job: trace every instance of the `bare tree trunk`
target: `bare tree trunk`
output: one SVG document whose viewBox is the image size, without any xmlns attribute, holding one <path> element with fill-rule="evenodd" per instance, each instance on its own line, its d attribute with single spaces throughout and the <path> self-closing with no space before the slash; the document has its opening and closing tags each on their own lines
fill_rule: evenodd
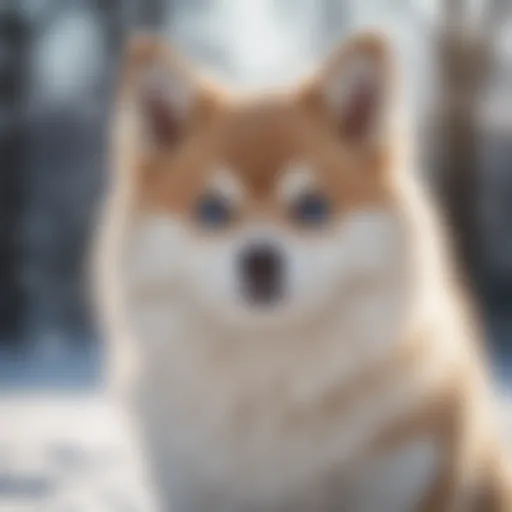
<svg viewBox="0 0 512 512">
<path fill-rule="evenodd" d="M 490 0 L 485 4 L 486 11 L 478 23 L 470 21 L 469 2 L 462 0 L 447 0 L 444 4 L 444 16 L 437 42 L 441 89 L 439 101 L 439 113 L 436 126 L 436 137 L 440 153 L 440 175 L 441 197 L 453 232 L 455 247 L 464 270 L 473 284 L 478 285 L 483 264 L 482 260 L 478 206 L 479 202 L 479 167 L 481 131 L 479 113 L 482 100 L 493 67 L 494 49 L 493 32 L 490 28 L 495 25 L 499 1 Z"/>
<path fill-rule="evenodd" d="M 12 1 L 10 6 L 4 10 L 0 20 L 0 47 L 5 50 L 5 57 L 0 64 L 0 162 L 2 163 L 0 171 L 0 337 L 14 341 L 20 338 L 24 306 L 22 280 L 22 219 L 24 204 L 24 174 L 26 163 L 27 140 L 25 117 L 28 52 L 30 39 L 29 28 L 16 1 Z"/>
</svg>

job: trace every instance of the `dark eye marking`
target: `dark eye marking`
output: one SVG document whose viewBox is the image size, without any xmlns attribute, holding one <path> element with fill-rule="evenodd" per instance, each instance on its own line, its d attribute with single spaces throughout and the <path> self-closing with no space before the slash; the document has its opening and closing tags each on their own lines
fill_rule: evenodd
<svg viewBox="0 0 512 512">
<path fill-rule="evenodd" d="M 331 204 L 327 197 L 318 192 L 309 192 L 302 195 L 292 204 L 291 211 L 292 216 L 295 222 L 307 226 L 318 226 L 323 224 L 330 218 L 331 212 Z"/>
<path fill-rule="evenodd" d="M 215 229 L 223 227 L 229 223 L 233 217 L 233 212 L 229 203 L 225 198 L 218 194 L 212 193 L 206 193 L 197 200 L 194 213 L 197 224 L 198 223 L 203 227 L 210 229 Z"/>
</svg>

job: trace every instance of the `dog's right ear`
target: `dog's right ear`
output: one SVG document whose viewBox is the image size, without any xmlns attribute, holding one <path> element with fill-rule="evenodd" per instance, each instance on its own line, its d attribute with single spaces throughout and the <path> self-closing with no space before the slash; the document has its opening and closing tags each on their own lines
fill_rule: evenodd
<svg viewBox="0 0 512 512">
<path fill-rule="evenodd" d="M 375 30 L 367 30 L 353 35 L 336 50 L 332 54 L 306 90 L 308 98 L 313 98 L 314 103 L 320 106 L 320 111 L 325 115 L 339 140 L 353 147 L 366 148 L 374 147 L 389 137 L 396 108 L 395 104 L 398 84 L 396 64 L 391 43 L 385 35 Z"/>
<path fill-rule="evenodd" d="M 180 141 L 197 118 L 205 102 L 205 93 L 198 77 L 194 75 L 190 68 L 172 49 L 165 41 L 153 36 L 139 35 L 132 38 L 127 45 L 121 83 L 122 96 L 134 109 L 137 120 L 138 130 L 146 149 L 157 150 L 169 149 Z"/>
</svg>

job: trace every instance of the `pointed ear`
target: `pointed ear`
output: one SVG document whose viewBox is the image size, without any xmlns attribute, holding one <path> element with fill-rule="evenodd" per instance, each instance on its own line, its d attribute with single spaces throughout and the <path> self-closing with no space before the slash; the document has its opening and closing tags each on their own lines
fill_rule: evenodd
<svg viewBox="0 0 512 512">
<path fill-rule="evenodd" d="M 349 143 L 360 144 L 369 144 L 377 142 L 387 132 L 395 93 L 396 74 L 391 46 L 387 38 L 376 32 L 365 32 L 353 36 L 336 51 L 329 58 L 314 84 L 315 92 L 339 136 Z"/>
<path fill-rule="evenodd" d="M 131 39 L 127 44 L 122 82 L 125 98 L 135 109 L 139 134 L 147 149 L 163 149 L 171 147 L 179 142 L 197 118 L 204 98 L 199 78 L 194 75 L 187 64 L 172 50 L 168 44 L 156 37 L 139 35 Z"/>
</svg>

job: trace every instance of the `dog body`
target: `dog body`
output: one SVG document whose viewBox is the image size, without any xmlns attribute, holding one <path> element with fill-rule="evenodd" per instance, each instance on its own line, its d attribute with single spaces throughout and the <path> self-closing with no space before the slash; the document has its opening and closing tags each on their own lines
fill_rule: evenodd
<svg viewBox="0 0 512 512">
<path fill-rule="evenodd" d="M 388 46 L 377 36 L 365 34 L 346 44 L 317 77 L 292 92 L 235 100 L 193 80 L 187 70 L 156 41 L 137 41 L 129 52 L 114 135 L 115 177 L 100 245 L 101 312 L 123 356 L 128 343 L 137 350 L 136 405 L 162 495 L 163 511 L 319 511 L 384 512 L 509 510 L 504 459 L 494 431 L 492 403 L 482 362 L 437 223 L 404 153 L 391 121 L 393 81 Z"/>
</svg>

